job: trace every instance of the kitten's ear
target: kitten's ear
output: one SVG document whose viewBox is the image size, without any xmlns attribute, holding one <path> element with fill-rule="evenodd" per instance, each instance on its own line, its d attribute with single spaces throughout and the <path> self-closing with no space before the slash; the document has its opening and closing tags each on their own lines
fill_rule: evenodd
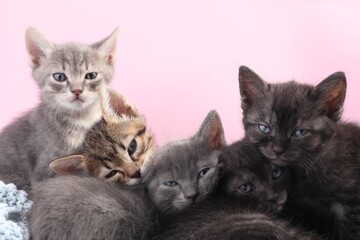
<svg viewBox="0 0 360 240">
<path fill-rule="evenodd" d="M 112 107 L 116 114 L 117 114 L 120 116 L 124 114 L 124 115 L 129 116 L 136 117 L 140 116 L 140 114 L 137 109 L 120 94 L 114 90 L 113 89 L 109 89 L 110 105 Z"/>
<path fill-rule="evenodd" d="M 39 32 L 39 31 L 32 27 L 28 27 L 25 34 L 25 39 L 26 45 L 31 61 L 31 67 L 34 69 L 38 68 L 41 64 L 42 59 L 43 59 L 47 58 L 52 50 L 54 49 L 55 45 L 46 39 L 44 35 Z"/>
<path fill-rule="evenodd" d="M 211 110 L 208 114 L 202 124 L 197 134 L 195 135 L 205 140 L 208 145 L 213 149 L 219 149 L 224 146 L 226 145 L 225 135 L 224 132 L 221 120 L 219 115 L 215 110 Z"/>
<path fill-rule="evenodd" d="M 57 159 L 51 162 L 49 166 L 55 172 L 59 174 L 65 175 L 68 174 L 82 174 L 87 172 L 87 169 L 85 163 L 85 157 L 82 155 L 74 155 L 66 157 L 58 159 Z"/>
<path fill-rule="evenodd" d="M 264 96 L 264 94 L 269 88 L 268 84 L 260 78 L 257 74 L 247 67 L 242 65 L 239 69 L 239 83 L 240 93 L 242 101 L 241 105 L 243 110 L 246 110 L 252 106 L 257 99 L 265 97 Z"/>
<path fill-rule="evenodd" d="M 314 92 L 315 100 L 317 104 L 324 108 L 327 116 L 333 120 L 337 121 L 341 118 L 343 107 L 344 102 L 346 94 L 346 78 L 344 72 L 336 72 L 325 79 L 316 86 Z"/>
<path fill-rule="evenodd" d="M 105 58 L 107 63 L 111 65 L 114 63 L 116 50 L 117 42 L 117 37 L 119 30 L 118 26 L 109 36 L 102 40 L 91 45 L 94 48 L 98 49 L 99 52 L 102 57 Z"/>
</svg>

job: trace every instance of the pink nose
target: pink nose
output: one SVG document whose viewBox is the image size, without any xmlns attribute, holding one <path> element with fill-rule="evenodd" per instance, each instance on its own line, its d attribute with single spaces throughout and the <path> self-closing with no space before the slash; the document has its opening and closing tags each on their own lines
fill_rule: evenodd
<svg viewBox="0 0 360 240">
<path fill-rule="evenodd" d="M 79 89 L 74 89 L 76 90 L 72 90 L 72 91 L 77 97 L 82 94 L 83 90 Z"/>
</svg>

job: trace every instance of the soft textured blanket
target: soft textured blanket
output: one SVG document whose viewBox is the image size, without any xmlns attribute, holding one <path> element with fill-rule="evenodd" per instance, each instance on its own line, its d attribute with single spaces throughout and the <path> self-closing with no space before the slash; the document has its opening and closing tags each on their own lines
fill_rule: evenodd
<svg viewBox="0 0 360 240">
<path fill-rule="evenodd" d="M 0 180 L 0 240 L 20 240 L 29 239 L 29 233 L 27 227 L 26 215 L 27 211 L 31 208 L 32 203 L 33 202 L 27 199 L 27 193 L 21 190 L 17 190 L 16 186 L 13 184 L 6 184 Z"/>
</svg>

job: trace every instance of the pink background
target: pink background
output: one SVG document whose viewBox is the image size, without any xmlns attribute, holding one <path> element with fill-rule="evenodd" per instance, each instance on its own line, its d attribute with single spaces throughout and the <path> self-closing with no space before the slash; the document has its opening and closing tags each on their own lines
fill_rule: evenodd
<svg viewBox="0 0 360 240">
<path fill-rule="evenodd" d="M 184 0 L 180 1 L 159 0 L 97 1 L 48 0 L 14 1 L 0 0 L 0 63 L 1 75 L 0 80 L 0 129 L 22 113 L 35 106 L 38 101 L 38 91 L 35 81 L 31 78 L 24 38 L 25 28 L 31 25 L 37 28 L 54 42 L 77 41 L 91 43 L 101 39 L 111 33 L 116 26 L 120 26 L 115 77 L 111 84 L 133 102 L 146 117 L 160 144 L 168 140 L 180 137 L 185 137 L 195 132 L 209 110 L 217 109 L 222 119 L 228 142 L 236 140 L 243 136 L 237 75 L 239 65 L 247 65 L 269 82 L 277 82 L 295 79 L 301 82 L 317 83 L 335 71 L 345 71 L 348 81 L 348 89 L 343 119 L 359 122 L 360 58 L 360 1 L 305 0 L 301 1 L 239 1 Z"/>
</svg>

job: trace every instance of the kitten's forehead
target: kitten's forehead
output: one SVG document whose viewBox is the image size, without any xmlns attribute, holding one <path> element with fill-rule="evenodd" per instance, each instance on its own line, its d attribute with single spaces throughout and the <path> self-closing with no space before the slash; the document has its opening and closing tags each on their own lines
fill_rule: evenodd
<svg viewBox="0 0 360 240">
<path fill-rule="evenodd" d="M 166 171 L 169 169 L 175 169 L 176 172 L 189 172 L 195 168 L 197 172 L 199 166 L 205 165 L 209 165 L 215 166 L 217 163 L 216 151 L 208 150 L 205 145 L 195 141 L 190 139 L 184 139 L 170 142 L 159 148 L 154 155 L 154 159 L 157 170 L 163 169 Z"/>
<path fill-rule="evenodd" d="M 297 125 L 300 117 L 303 119 L 314 111 L 314 105 L 310 99 L 313 89 L 313 87 L 309 85 L 297 83 L 293 81 L 284 83 L 274 84 L 270 84 L 270 89 L 264 98 L 254 106 L 254 111 L 247 113 L 247 119 L 254 123 L 258 123 L 259 120 L 271 125 L 275 124 L 282 127 L 282 129 L 287 129 L 283 126 L 291 127 Z"/>
<path fill-rule="evenodd" d="M 57 45 L 51 55 L 51 60 L 62 66 L 63 70 L 68 70 L 75 73 L 79 72 L 80 68 L 87 70 L 94 62 L 97 58 L 96 51 L 89 46 L 84 44 L 74 43 L 66 43 L 68 44 Z"/>
</svg>

